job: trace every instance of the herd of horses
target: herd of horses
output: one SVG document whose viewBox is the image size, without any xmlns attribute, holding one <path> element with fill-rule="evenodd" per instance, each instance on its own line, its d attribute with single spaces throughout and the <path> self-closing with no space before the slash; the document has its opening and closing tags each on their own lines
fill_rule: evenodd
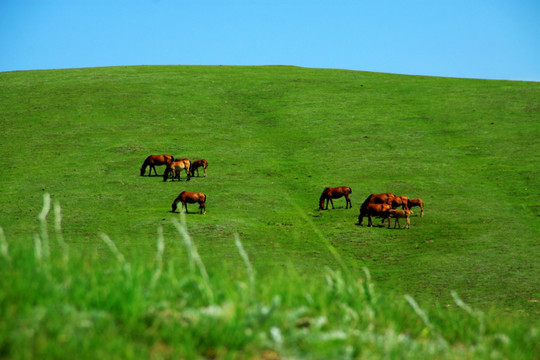
<svg viewBox="0 0 540 360">
<path fill-rule="evenodd" d="M 391 218 L 395 219 L 394 229 L 397 225 L 401 229 L 400 218 L 406 218 L 406 228 L 410 228 L 410 216 L 413 212 L 409 209 L 413 207 L 420 207 L 421 212 L 420 215 L 422 218 L 424 211 L 424 204 L 423 200 L 419 198 L 411 199 L 405 196 L 397 196 L 391 193 L 382 193 L 380 194 L 370 194 L 360 207 L 360 213 L 358 219 L 358 224 L 361 225 L 364 217 L 368 217 L 368 227 L 373 226 L 372 217 L 382 218 L 382 224 L 387 219 L 389 229 L 391 225 Z M 333 199 L 337 199 L 343 197 L 347 200 L 345 208 L 352 208 L 352 204 L 349 196 L 352 192 L 351 188 L 346 186 L 339 187 L 329 187 L 324 189 L 319 200 L 319 210 L 324 210 L 326 200 L 326 210 L 328 210 L 328 204 L 331 203 L 333 210 L 334 208 Z M 402 210 L 398 210 L 399 206 Z"/>
<path fill-rule="evenodd" d="M 391 225 L 391 218 L 395 219 L 394 229 L 397 225 L 401 228 L 399 218 L 406 218 L 406 228 L 408 229 L 410 225 L 410 216 L 413 212 L 409 209 L 413 207 L 420 207 L 422 218 L 424 211 L 424 203 L 421 198 L 411 199 L 403 195 L 397 196 L 391 193 L 370 194 L 360 207 L 360 213 L 358 219 L 358 224 L 361 225 L 364 217 L 368 217 L 368 227 L 373 226 L 372 218 L 382 218 L 382 223 L 388 221 L 389 229 Z M 188 181 L 195 176 L 196 171 L 199 176 L 199 168 L 203 168 L 203 176 L 206 177 L 207 173 L 208 161 L 204 159 L 197 160 L 192 162 L 188 158 L 177 159 L 170 155 L 162 154 L 164 155 L 151 155 L 146 158 L 140 169 L 140 175 L 143 176 L 146 172 L 146 168 L 150 167 L 148 174 L 149 177 L 153 171 L 157 177 L 156 166 L 166 166 L 163 176 L 163 181 L 167 181 L 169 178 L 180 180 L 180 174 L 184 169 Z M 351 188 L 346 186 L 328 187 L 323 190 L 319 200 L 319 211 L 324 209 L 328 210 L 329 202 L 334 209 L 333 199 L 338 199 L 345 196 L 346 204 L 345 209 L 352 208 L 352 203 L 349 196 L 352 192 Z M 187 204 L 199 204 L 199 211 L 202 215 L 206 213 L 205 201 L 206 201 L 206 194 L 199 192 L 192 192 L 182 191 L 172 203 L 172 212 L 176 212 L 178 203 L 182 203 L 181 211 L 185 208 L 186 213 L 188 212 L 187 208 Z M 401 210 L 397 209 L 401 206 Z"/>
<path fill-rule="evenodd" d="M 195 176 L 195 171 L 199 177 L 199 168 L 203 168 L 203 176 L 206 177 L 207 173 L 208 161 L 204 159 L 196 160 L 192 162 L 187 158 L 177 159 L 174 156 L 166 154 L 161 155 L 151 155 L 146 158 L 140 169 L 140 175 L 143 176 L 146 172 L 147 167 L 149 167 L 148 176 L 151 176 L 152 170 L 157 177 L 156 166 L 166 166 L 163 176 L 163 181 L 167 181 L 171 177 L 173 182 L 176 179 L 180 180 L 181 171 L 184 170 L 188 181 Z M 186 214 L 188 211 L 187 204 L 199 204 L 199 210 L 201 214 L 206 214 L 206 209 L 205 205 L 206 195 L 200 192 L 192 192 L 182 191 L 172 203 L 172 212 L 177 211 L 177 204 L 181 202 L 182 206 L 180 210 L 185 208 Z"/>
</svg>

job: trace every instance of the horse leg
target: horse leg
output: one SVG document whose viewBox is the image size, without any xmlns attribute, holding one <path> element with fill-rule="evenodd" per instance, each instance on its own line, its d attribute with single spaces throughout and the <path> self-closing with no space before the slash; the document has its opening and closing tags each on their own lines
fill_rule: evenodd
<svg viewBox="0 0 540 360">
<path fill-rule="evenodd" d="M 368 216 L 368 227 L 372 227 L 373 226 L 372 221 L 372 219 L 370 214 L 366 215 Z"/>
<path fill-rule="evenodd" d="M 199 205 L 200 213 L 202 214 L 206 214 L 205 205 L 205 203 L 204 202 L 200 202 L 200 207 Z"/>
<path fill-rule="evenodd" d="M 203 168 L 204 172 L 203 176 L 206 177 L 207 175 L 206 167 Z"/>
<path fill-rule="evenodd" d="M 348 195 L 346 195 L 346 209 L 349 208 L 349 204 L 351 209 L 352 207 L 352 203 Z"/>
<path fill-rule="evenodd" d="M 329 199 L 331 203 L 332 207 L 332 209 L 335 209 L 333 202 L 333 200 L 331 196 Z"/>
<path fill-rule="evenodd" d="M 399 218 L 397 217 L 395 217 L 395 222 L 394 228 L 395 230 L 397 224 L 398 225 L 400 229 L 401 227 L 400 228 Z"/>
<path fill-rule="evenodd" d="M 183 203 L 183 207 L 185 207 L 185 213 L 188 214 L 187 203 L 188 202 L 183 202 L 182 205 Z"/>
<path fill-rule="evenodd" d="M 421 208 L 421 212 L 420 216 L 423 217 L 424 209 L 422 205 L 420 206 Z"/>
<path fill-rule="evenodd" d="M 406 229 L 409 229 L 410 227 L 410 220 L 408 216 L 406 219 Z"/>
</svg>

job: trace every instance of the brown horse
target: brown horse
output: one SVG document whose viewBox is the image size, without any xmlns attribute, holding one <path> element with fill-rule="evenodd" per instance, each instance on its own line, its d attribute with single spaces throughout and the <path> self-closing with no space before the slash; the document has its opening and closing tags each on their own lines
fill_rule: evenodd
<svg viewBox="0 0 540 360">
<path fill-rule="evenodd" d="M 381 204 L 369 203 L 367 204 L 363 204 L 360 208 L 360 212 L 358 220 L 359 220 L 359 225 L 362 225 L 363 218 L 366 216 L 368 217 L 368 227 L 372 227 L 372 217 L 379 217 L 383 219 L 382 222 L 388 218 L 388 225 L 390 228 L 390 214 L 391 206 L 387 204 Z"/>
<path fill-rule="evenodd" d="M 166 165 L 173 161 L 173 156 L 171 155 L 161 154 L 163 155 L 151 155 L 146 158 L 143 164 L 140 169 L 140 174 L 142 177 L 145 173 L 147 166 L 151 166 L 148 174 L 148 176 L 150 176 L 153 169 L 155 174 L 157 177 L 157 173 L 155 167 L 156 166 Z"/>
<path fill-rule="evenodd" d="M 365 206 L 370 203 L 381 204 L 386 204 L 389 198 L 394 197 L 395 197 L 395 195 L 391 193 L 382 193 L 378 194 L 370 194 L 366 199 L 362 205 L 363 206 Z"/>
<path fill-rule="evenodd" d="M 192 177 L 195 176 L 195 171 L 197 171 L 197 176 L 199 176 L 199 167 L 202 167 L 204 171 L 204 172 L 203 176 L 206 177 L 207 173 L 208 161 L 204 159 L 199 159 L 201 160 L 196 160 L 191 163 L 191 175 Z"/>
<path fill-rule="evenodd" d="M 186 172 L 187 178 L 186 182 L 190 180 L 190 168 L 191 164 L 189 159 L 185 158 L 183 159 L 176 159 L 172 162 L 168 164 L 166 169 L 163 175 L 163 181 L 167 180 L 170 174 L 172 174 L 172 182 L 176 177 L 180 182 L 180 173 L 183 168 Z"/>
<path fill-rule="evenodd" d="M 192 192 L 182 191 L 179 195 L 172 203 L 172 212 L 175 212 L 177 208 L 177 204 L 180 202 L 182 203 L 181 212 L 184 207 L 187 214 L 188 213 L 187 204 L 191 204 L 198 203 L 199 205 L 199 209 L 201 214 L 206 214 L 205 206 L 206 196 L 204 193 L 197 192 L 193 193 Z"/>
<path fill-rule="evenodd" d="M 392 206 L 393 209 L 395 209 L 400 206 L 401 206 L 403 210 L 407 210 L 408 208 L 408 204 L 409 198 L 405 196 L 396 196 L 388 198 L 386 203 Z"/>
<path fill-rule="evenodd" d="M 415 206 L 416 206 L 420 207 L 421 211 L 421 212 L 420 216 L 423 217 L 424 209 L 424 203 L 422 199 L 418 198 L 414 199 L 409 199 L 408 204 L 408 208 L 410 209 Z"/>
<path fill-rule="evenodd" d="M 319 210 L 323 210 L 324 206 L 324 202 L 326 199 L 326 210 L 328 210 L 328 202 L 330 201 L 334 210 L 333 199 L 337 199 L 345 196 L 346 200 L 346 209 L 350 206 L 352 209 L 352 204 L 349 196 L 352 192 L 351 187 L 342 186 L 333 188 L 329 187 L 325 188 L 320 197 L 319 204 Z"/>
</svg>

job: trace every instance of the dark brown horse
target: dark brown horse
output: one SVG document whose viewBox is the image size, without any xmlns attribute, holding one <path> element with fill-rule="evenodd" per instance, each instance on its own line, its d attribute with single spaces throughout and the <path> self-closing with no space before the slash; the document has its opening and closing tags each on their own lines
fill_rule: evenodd
<svg viewBox="0 0 540 360">
<path fill-rule="evenodd" d="M 157 173 L 155 167 L 156 166 L 166 165 L 173 161 L 173 156 L 171 155 L 161 154 L 163 155 L 151 155 L 146 158 L 143 164 L 140 169 L 140 174 L 142 177 L 145 173 L 147 166 L 151 166 L 148 174 L 148 176 L 150 176 L 153 169 L 155 174 L 157 177 Z"/>
<path fill-rule="evenodd" d="M 383 219 L 382 222 L 388 218 L 388 225 L 390 228 L 390 214 L 391 206 L 387 204 L 381 204 L 369 203 L 367 204 L 363 204 L 360 209 L 359 219 L 359 225 L 362 225 L 363 218 L 366 216 L 368 217 L 368 227 L 372 227 L 372 217 L 378 217 Z"/>
<path fill-rule="evenodd" d="M 201 214 L 206 214 L 205 206 L 206 196 L 204 193 L 196 192 L 192 192 L 182 191 L 179 195 L 172 203 L 172 212 L 175 212 L 177 208 L 177 204 L 180 202 L 182 203 L 181 212 L 184 207 L 187 214 L 188 213 L 187 204 L 191 204 L 198 203 L 199 205 L 199 209 Z"/>
<path fill-rule="evenodd" d="M 208 161 L 204 159 L 199 159 L 201 160 L 196 160 L 191 163 L 191 175 L 192 177 L 195 176 L 195 171 L 197 171 L 197 176 L 199 176 L 199 167 L 202 167 L 204 171 L 204 172 L 203 176 L 206 177 L 207 173 Z"/>
<path fill-rule="evenodd" d="M 409 199 L 408 204 L 408 208 L 410 209 L 415 206 L 416 206 L 420 207 L 421 211 L 421 212 L 420 216 L 423 217 L 424 209 L 424 203 L 422 199 L 418 198 L 414 199 Z"/>
<path fill-rule="evenodd" d="M 172 162 L 168 164 L 166 169 L 163 175 L 163 181 L 165 181 L 169 178 L 169 174 L 172 174 L 172 181 L 177 178 L 180 182 L 180 174 L 182 169 L 186 171 L 187 178 L 186 182 L 190 180 L 190 168 L 191 164 L 189 159 L 185 158 L 183 159 L 176 159 Z"/>
<path fill-rule="evenodd" d="M 352 209 L 352 204 L 349 196 L 352 192 L 351 187 L 342 186 L 333 188 L 329 187 L 325 188 L 320 197 L 319 204 L 319 210 L 323 210 L 324 206 L 324 202 L 326 199 L 326 210 L 328 210 L 328 202 L 330 201 L 334 210 L 333 199 L 337 199 L 345 196 L 346 200 L 346 209 L 350 206 Z"/>
</svg>

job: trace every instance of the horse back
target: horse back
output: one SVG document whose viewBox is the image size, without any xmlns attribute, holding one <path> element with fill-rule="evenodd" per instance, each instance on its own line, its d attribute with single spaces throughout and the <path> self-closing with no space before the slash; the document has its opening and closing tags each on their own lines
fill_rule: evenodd
<svg viewBox="0 0 540 360">
<path fill-rule="evenodd" d="M 145 164 L 152 165 L 164 165 L 169 164 L 173 159 L 173 155 L 162 154 L 160 155 L 149 155 L 145 161 Z"/>
<path fill-rule="evenodd" d="M 184 192 L 180 193 L 179 197 L 183 202 L 194 203 L 204 203 L 206 200 L 206 196 L 204 193 L 198 192 L 194 192 L 182 191 Z"/>
</svg>

